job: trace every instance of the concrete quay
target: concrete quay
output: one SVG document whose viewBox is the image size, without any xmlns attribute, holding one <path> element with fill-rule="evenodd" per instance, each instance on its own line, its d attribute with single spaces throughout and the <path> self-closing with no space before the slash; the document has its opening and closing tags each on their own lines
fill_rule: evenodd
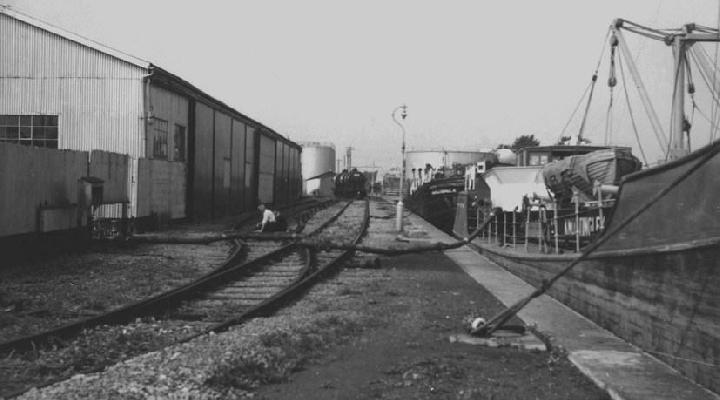
<svg viewBox="0 0 720 400">
<path fill-rule="evenodd" d="M 616 400 L 643 400 L 648 399 L 687 400 L 719 400 L 720 396 L 694 383 L 666 364 L 608 331 L 549 296 L 544 295 L 532 301 L 517 316 L 528 325 L 536 327 L 537 331 L 550 340 L 551 346 L 558 346 L 567 351 L 569 360 L 584 374 Z M 505 306 L 510 306 L 533 291 L 533 287 L 468 246 L 443 252 L 470 276 L 502 302 Z M 411 213 L 407 216 L 412 230 L 423 232 L 424 239 L 436 242 L 454 242 L 454 238 L 439 230 L 417 215 Z M 414 237 L 414 231 L 408 231 L 407 236 Z"/>
</svg>

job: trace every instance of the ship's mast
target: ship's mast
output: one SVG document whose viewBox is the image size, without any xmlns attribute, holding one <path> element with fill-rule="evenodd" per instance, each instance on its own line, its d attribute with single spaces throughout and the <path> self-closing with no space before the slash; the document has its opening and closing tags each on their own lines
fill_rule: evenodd
<svg viewBox="0 0 720 400">
<path fill-rule="evenodd" d="M 673 48 L 674 60 L 674 85 L 672 103 L 671 123 L 670 132 L 670 140 L 667 158 L 671 160 L 679 158 L 689 153 L 689 149 L 683 136 L 686 118 L 685 113 L 685 87 L 686 58 L 687 48 L 693 44 L 681 38 L 683 37 L 679 35 L 674 37 L 670 44 Z M 687 33 L 687 26 L 683 29 Z"/>
<path fill-rule="evenodd" d="M 689 128 L 685 114 L 685 101 L 687 58 L 688 50 L 697 42 L 720 42 L 720 33 L 695 33 L 695 24 L 686 24 L 683 28 L 681 33 L 675 35 L 671 35 L 666 38 L 666 44 L 672 46 L 675 60 L 674 71 L 674 89 L 673 91 L 670 142 L 668 152 L 668 159 L 671 160 L 679 158 L 689 153 L 689 133 L 684 134 Z"/>
<path fill-rule="evenodd" d="M 621 32 L 622 29 L 658 40 L 664 41 L 668 46 L 672 46 L 674 57 L 674 87 L 673 91 L 671 120 L 666 157 L 669 160 L 677 159 L 689 153 L 689 131 L 690 127 L 685 114 L 685 97 L 688 63 L 687 56 L 688 52 L 696 42 L 720 42 L 720 33 L 715 29 L 692 24 L 687 24 L 680 29 L 653 29 L 626 20 L 616 19 L 611 26 L 614 36 L 619 42 L 619 46 L 624 55 L 632 76 L 641 95 L 643 102 L 661 146 L 663 146 L 664 134 L 637 72 L 633 61 Z M 712 82 L 713 88 L 716 82 Z"/>
</svg>

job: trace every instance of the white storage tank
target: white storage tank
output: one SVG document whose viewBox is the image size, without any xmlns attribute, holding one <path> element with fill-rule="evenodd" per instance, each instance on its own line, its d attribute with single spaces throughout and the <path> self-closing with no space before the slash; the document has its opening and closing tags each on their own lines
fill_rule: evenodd
<svg viewBox="0 0 720 400">
<path fill-rule="evenodd" d="M 482 161 L 496 161 L 495 155 L 489 152 L 457 150 L 411 150 L 406 153 L 406 177 L 412 176 L 412 169 L 425 169 L 428 164 L 434 169 L 443 168 L 450 168 L 455 164 L 465 165 L 472 164 Z"/>
<path fill-rule="evenodd" d="M 332 196 L 334 188 L 334 181 L 336 153 L 334 144 L 330 143 L 314 142 L 301 143 L 302 148 L 301 157 L 301 165 L 303 181 L 303 192 L 306 195 L 321 196 Z"/>
<path fill-rule="evenodd" d="M 493 151 L 496 155 L 499 163 L 504 164 L 515 166 L 517 162 L 517 155 L 510 149 L 496 149 Z"/>
</svg>

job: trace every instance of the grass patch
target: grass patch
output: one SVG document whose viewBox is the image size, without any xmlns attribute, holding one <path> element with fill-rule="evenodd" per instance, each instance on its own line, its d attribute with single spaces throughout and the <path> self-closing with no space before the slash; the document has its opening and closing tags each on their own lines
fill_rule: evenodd
<svg viewBox="0 0 720 400">
<path fill-rule="evenodd" d="M 282 382 L 293 372 L 301 369 L 308 360 L 318 356 L 321 350 L 331 345 L 344 341 L 360 332 L 364 326 L 362 317 L 352 313 L 337 314 L 330 313 L 316 315 L 301 321 L 294 321 L 289 324 L 278 323 L 279 327 L 273 327 L 257 336 L 257 340 L 252 342 L 240 352 L 232 355 L 218 364 L 204 383 L 220 391 L 239 389 L 245 391 L 251 391 L 263 384 Z"/>
</svg>

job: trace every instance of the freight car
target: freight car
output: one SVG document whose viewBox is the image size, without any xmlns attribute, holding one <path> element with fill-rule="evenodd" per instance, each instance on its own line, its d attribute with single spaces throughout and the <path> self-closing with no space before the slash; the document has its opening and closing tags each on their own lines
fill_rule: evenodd
<svg viewBox="0 0 720 400">
<path fill-rule="evenodd" d="M 364 198 L 367 194 L 366 184 L 367 180 L 364 174 L 356 169 L 354 168 L 349 171 L 346 169 L 336 176 L 335 193 L 336 197 L 353 198 Z"/>
</svg>

